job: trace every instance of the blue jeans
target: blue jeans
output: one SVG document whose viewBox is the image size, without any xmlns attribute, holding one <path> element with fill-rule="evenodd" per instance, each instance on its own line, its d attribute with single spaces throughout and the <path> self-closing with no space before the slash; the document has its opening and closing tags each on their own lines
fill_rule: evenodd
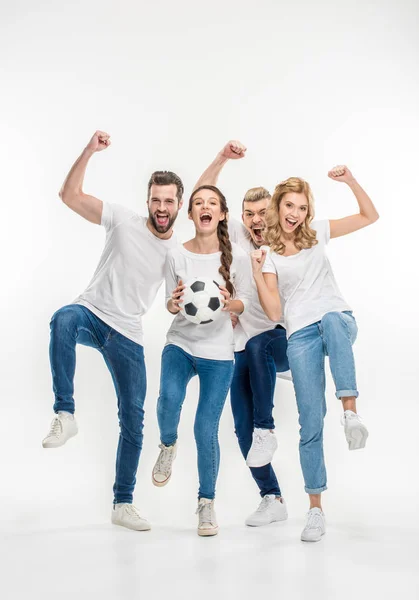
<svg viewBox="0 0 419 600">
<path fill-rule="evenodd" d="M 264 332 L 250 339 L 247 343 L 245 349 L 249 366 L 250 381 L 253 394 L 254 418 L 254 427 L 264 429 L 274 429 L 273 409 L 274 405 L 274 395 L 277 372 L 283 372 L 289 369 L 287 354 L 287 342 L 285 329 L 279 325 L 275 329 Z"/>
<path fill-rule="evenodd" d="M 76 362 L 76 343 L 98 349 L 102 355 L 111 374 L 117 395 L 120 430 L 116 461 L 116 477 L 113 489 L 115 503 L 132 503 L 138 465 L 143 439 L 144 402 L 146 393 L 146 377 L 143 347 L 122 335 L 106 324 L 85 307 L 75 304 L 60 308 L 51 319 L 50 358 L 55 398 L 54 411 L 66 411 L 74 414 L 75 409 L 73 384 Z"/>
<path fill-rule="evenodd" d="M 162 354 L 160 393 L 157 406 L 157 412 L 161 441 L 164 445 L 169 446 L 176 442 L 178 434 L 178 427 L 182 406 L 185 398 L 187 385 L 193 376 L 198 375 L 200 383 L 200 390 L 198 404 L 195 418 L 194 431 L 198 457 L 199 487 L 198 498 L 214 499 L 215 495 L 215 489 L 220 460 L 220 452 L 218 438 L 219 422 L 231 382 L 233 370 L 233 360 L 212 360 L 194 357 L 175 345 L 171 344 L 165 347 Z"/>
<path fill-rule="evenodd" d="M 230 395 L 236 434 L 242 454 L 246 458 L 252 443 L 252 435 L 255 426 L 266 425 L 272 423 L 273 399 L 277 372 L 287 371 L 289 367 L 286 352 L 287 345 L 285 331 L 281 326 L 258 335 L 249 340 L 244 351 L 235 353 L 235 366 Z M 258 486 L 262 497 L 268 494 L 281 495 L 280 488 L 272 464 L 261 467 L 249 467 L 253 477 Z"/>
<path fill-rule="evenodd" d="M 310 494 L 318 494 L 327 489 L 326 473 L 323 450 L 323 423 L 326 412 L 325 387 L 325 356 L 329 356 L 329 362 L 336 389 L 336 398 L 358 396 L 356 381 L 355 366 L 352 345 L 356 339 L 357 331 L 356 321 L 351 311 L 327 313 L 320 321 L 295 332 L 288 340 L 288 357 L 294 385 L 299 415 L 300 431 L 300 460 L 305 483 L 305 491 Z"/>
</svg>

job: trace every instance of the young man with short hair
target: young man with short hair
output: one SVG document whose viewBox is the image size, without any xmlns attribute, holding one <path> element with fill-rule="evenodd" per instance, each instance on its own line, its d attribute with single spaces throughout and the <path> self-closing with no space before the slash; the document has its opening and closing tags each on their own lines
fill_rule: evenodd
<svg viewBox="0 0 419 600">
<path fill-rule="evenodd" d="M 182 204 L 183 184 L 178 176 L 168 171 L 159 171 L 152 174 L 148 186 L 148 217 L 143 217 L 120 205 L 107 203 L 83 192 L 83 184 L 86 168 L 93 155 L 109 147 L 111 137 L 103 131 L 97 131 L 71 169 L 60 192 L 61 200 L 75 212 L 92 223 L 102 225 L 106 231 L 105 246 L 97 268 L 88 287 L 74 302 L 58 310 L 51 319 L 50 359 L 55 399 L 54 410 L 55 414 L 49 433 L 43 441 L 43 448 L 57 448 L 77 433 L 74 397 L 75 352 L 77 344 L 93 347 L 101 353 L 112 376 L 117 396 L 120 431 L 116 462 L 112 522 L 135 530 L 148 530 L 151 526 L 132 503 L 138 465 L 143 437 L 144 404 L 146 392 L 146 377 L 141 319 L 153 302 L 163 279 L 163 269 L 167 252 L 177 244 L 172 228 Z"/>
</svg>

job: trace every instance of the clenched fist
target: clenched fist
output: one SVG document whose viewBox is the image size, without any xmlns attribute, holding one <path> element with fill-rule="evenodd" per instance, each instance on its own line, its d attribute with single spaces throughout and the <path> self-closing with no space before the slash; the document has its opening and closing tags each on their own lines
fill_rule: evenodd
<svg viewBox="0 0 419 600">
<path fill-rule="evenodd" d="M 110 146 L 111 143 L 109 134 L 105 132 L 101 131 L 96 131 L 95 133 L 87 145 L 86 149 L 92 152 L 98 152 L 103 150 Z"/>
<path fill-rule="evenodd" d="M 354 181 L 354 177 L 348 167 L 344 165 L 339 165 L 331 169 L 328 173 L 328 177 L 333 180 L 348 183 Z"/>
<path fill-rule="evenodd" d="M 251 254 L 251 258 L 252 270 L 254 275 L 261 273 L 263 265 L 264 265 L 266 257 L 267 252 L 266 249 L 262 248 L 254 251 Z"/>
<path fill-rule="evenodd" d="M 222 157 L 230 159 L 238 159 L 244 157 L 247 149 L 240 141 L 236 140 L 230 140 L 224 147 L 221 151 L 220 154 Z"/>
</svg>

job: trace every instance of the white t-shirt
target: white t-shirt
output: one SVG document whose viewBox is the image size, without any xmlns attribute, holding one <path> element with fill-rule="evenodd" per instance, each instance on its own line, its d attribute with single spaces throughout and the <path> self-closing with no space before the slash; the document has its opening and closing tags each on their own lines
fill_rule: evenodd
<svg viewBox="0 0 419 600">
<path fill-rule="evenodd" d="M 330 238 L 330 224 L 327 219 L 311 223 L 311 227 L 317 232 L 318 244 L 309 249 L 303 249 L 298 254 L 290 256 L 283 256 L 272 251 L 268 252 L 262 271 L 266 273 L 273 273 L 277 275 L 287 336 L 289 337 L 295 332 L 309 325 L 320 321 L 325 314 L 332 311 L 340 312 L 352 310 L 343 298 L 335 280 L 332 269 L 326 254 L 326 246 Z"/>
<path fill-rule="evenodd" d="M 150 307 L 164 278 L 164 266 L 167 252 L 178 244 L 174 235 L 168 240 L 163 240 L 153 235 L 146 225 L 147 219 L 122 206 L 115 204 L 103 203 L 103 209 L 101 223 L 105 228 L 106 232 L 105 246 L 98 265 L 91 281 L 87 288 L 73 303 L 83 305 L 112 328 L 138 344 L 143 344 L 143 335 L 141 318 Z"/>
<path fill-rule="evenodd" d="M 238 352 L 244 350 L 246 344 L 249 339 L 266 331 L 273 330 L 277 325 L 267 317 L 260 304 L 256 285 L 252 276 L 252 297 L 248 307 L 244 313 L 240 316 L 239 321 L 234 330 L 235 351 Z M 228 223 L 230 240 L 238 244 L 249 256 L 251 252 L 257 249 L 249 233 L 244 224 L 237 220 L 230 217 Z"/>
<path fill-rule="evenodd" d="M 234 343 L 233 330 L 229 312 L 223 312 L 215 321 L 202 325 L 198 325 L 188 321 L 180 312 L 176 315 L 167 334 L 166 344 L 174 344 L 195 357 L 217 360 L 232 360 L 234 356 Z M 219 272 L 221 253 L 201 254 L 193 253 L 185 249 L 183 245 L 179 245 L 168 253 L 165 269 L 166 293 L 166 304 L 170 298 L 180 279 L 185 283 L 189 278 L 200 277 L 208 278 L 225 287 L 225 281 Z M 235 298 L 242 301 L 246 309 L 251 297 L 251 282 L 252 278 L 250 264 L 248 256 L 240 247 L 232 243 L 233 259 L 230 269 L 231 281 L 235 289 Z"/>
</svg>

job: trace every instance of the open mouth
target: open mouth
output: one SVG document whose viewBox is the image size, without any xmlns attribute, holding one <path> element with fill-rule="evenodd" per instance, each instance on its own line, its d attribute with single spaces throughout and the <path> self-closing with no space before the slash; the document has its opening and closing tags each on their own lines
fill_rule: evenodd
<svg viewBox="0 0 419 600">
<path fill-rule="evenodd" d="M 285 220 L 286 223 L 289 228 L 293 228 L 298 222 L 299 221 L 288 217 L 286 217 Z"/>
<path fill-rule="evenodd" d="M 263 228 L 252 228 L 252 231 L 255 239 L 258 243 L 262 243 L 263 241 Z"/>
<path fill-rule="evenodd" d="M 200 221 L 203 225 L 207 225 L 211 223 L 212 219 L 212 215 L 208 213 L 202 213 L 204 214 L 200 215 Z"/>
<path fill-rule="evenodd" d="M 169 216 L 167 215 L 162 215 L 157 213 L 156 216 L 156 220 L 158 224 L 160 227 L 164 227 L 168 225 L 169 221 Z"/>
</svg>

